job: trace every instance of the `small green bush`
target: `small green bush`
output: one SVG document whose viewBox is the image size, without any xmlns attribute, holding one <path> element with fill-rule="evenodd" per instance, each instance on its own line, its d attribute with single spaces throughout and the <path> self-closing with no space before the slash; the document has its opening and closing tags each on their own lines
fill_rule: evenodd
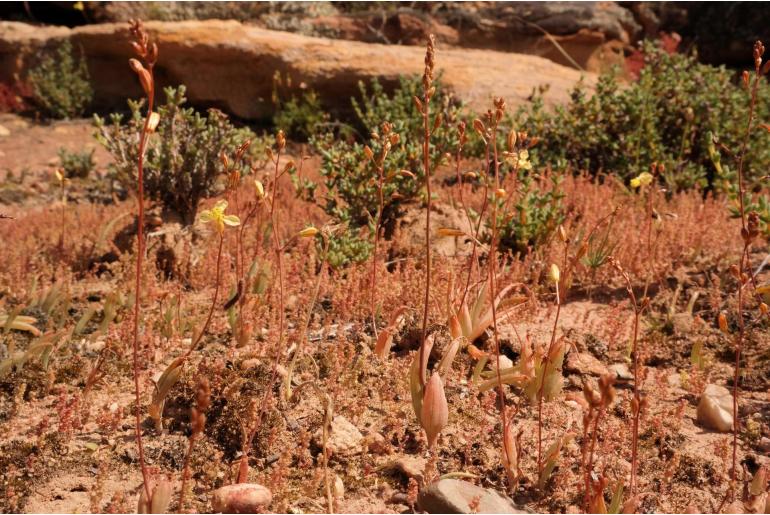
<svg viewBox="0 0 770 515">
<path fill-rule="evenodd" d="M 512 212 L 505 217 L 501 215 L 498 221 L 500 248 L 514 253 L 527 254 L 531 249 L 543 244 L 549 239 L 556 229 L 564 220 L 564 213 L 561 201 L 565 195 L 559 190 L 561 177 L 552 173 L 548 177 L 536 175 L 526 170 L 518 170 L 516 198 Z M 504 198 L 497 201 L 504 204 Z"/>
<path fill-rule="evenodd" d="M 748 94 L 736 81 L 733 73 L 724 68 L 700 64 L 694 55 L 669 54 L 655 44 L 648 42 L 643 45 L 645 64 L 638 81 L 622 86 L 613 72 L 600 76 L 594 95 L 590 95 L 582 84 L 572 91 L 571 102 L 550 113 L 546 110 L 540 96 L 536 94 L 532 105 L 520 109 L 513 117 L 513 125 L 540 137 L 541 141 L 532 151 L 532 162 L 598 173 L 616 174 L 626 181 L 649 168 L 653 162 L 665 164 L 666 173 L 662 176 L 669 190 L 674 191 L 697 187 L 718 187 L 718 182 L 708 151 L 709 133 L 716 134 L 724 145 L 736 151 L 745 131 L 748 111 Z M 748 178 L 755 179 L 765 174 L 770 164 L 770 147 L 765 131 L 754 131 L 746 168 Z M 767 119 L 770 114 L 770 87 L 762 82 L 757 109 L 758 119 Z"/>
<path fill-rule="evenodd" d="M 274 125 L 283 130 L 288 137 L 295 140 L 305 141 L 329 123 L 329 115 L 325 112 L 319 96 L 314 90 L 302 90 L 300 95 L 291 94 L 287 99 L 282 98 L 287 94 L 282 90 L 291 88 L 291 83 L 289 79 L 282 80 L 280 73 L 276 72 L 273 81 L 274 85 L 272 98 L 275 111 L 273 118 Z"/>
<path fill-rule="evenodd" d="M 148 197 L 161 202 L 166 208 L 180 214 L 186 223 L 193 223 L 200 199 L 215 194 L 218 178 L 224 169 L 219 156 L 222 151 L 234 149 L 248 139 L 253 140 L 249 150 L 250 156 L 262 156 L 270 143 L 269 138 L 257 138 L 248 128 L 235 128 L 221 111 L 211 109 L 204 115 L 191 108 L 185 108 L 185 87 L 165 88 L 166 102 L 156 109 L 161 119 L 148 144 L 144 168 L 145 189 Z M 112 155 L 115 161 L 111 168 L 112 176 L 127 190 L 135 190 L 138 142 L 144 121 L 142 108 L 143 101 L 129 101 L 131 116 L 125 124 L 121 114 L 111 114 L 109 123 L 95 115 L 94 122 L 97 132 L 97 138 Z"/>
<path fill-rule="evenodd" d="M 85 60 L 81 57 L 76 59 L 73 54 L 73 49 L 70 41 L 65 41 L 51 54 L 45 56 L 37 66 L 29 71 L 27 81 L 32 90 L 34 102 L 46 116 L 59 119 L 74 118 L 82 115 L 92 102 L 93 92 Z"/>
<path fill-rule="evenodd" d="M 66 178 L 79 178 L 83 179 L 87 178 L 95 167 L 94 154 L 94 150 L 78 152 L 79 151 L 71 152 L 64 148 L 60 148 L 58 152 L 61 167 L 64 171 Z"/>
<path fill-rule="evenodd" d="M 383 165 L 385 174 L 396 174 L 403 169 L 411 172 L 415 177 L 399 175 L 386 182 L 383 189 L 384 202 L 381 225 L 386 227 L 399 217 L 404 204 L 419 199 L 423 193 L 424 175 L 422 160 L 422 118 L 414 103 L 413 96 L 419 96 L 422 87 L 420 78 L 400 78 L 399 87 L 389 96 L 378 81 L 374 80 L 369 87 L 359 83 L 361 99 L 352 99 L 352 104 L 363 133 L 370 136 L 368 140 L 342 139 L 329 132 L 311 138 L 311 142 L 322 158 L 321 171 L 327 191 L 324 207 L 327 213 L 339 222 L 349 224 L 348 232 L 330 242 L 330 256 L 338 255 L 337 266 L 367 260 L 371 245 L 359 237 L 362 228 L 368 227 L 371 236 L 378 207 L 378 176 L 376 164 L 366 156 L 366 145 L 378 156 L 388 139 L 380 137 L 382 123 L 389 122 L 392 134 L 398 134 L 399 141 L 390 147 Z M 431 165 L 433 169 L 446 161 L 446 153 L 456 149 L 458 135 L 455 127 L 460 115 L 460 104 L 441 88 L 441 83 L 439 79 L 435 83 L 437 91 L 431 103 L 431 120 L 440 112 L 444 122 L 431 136 Z"/>
</svg>

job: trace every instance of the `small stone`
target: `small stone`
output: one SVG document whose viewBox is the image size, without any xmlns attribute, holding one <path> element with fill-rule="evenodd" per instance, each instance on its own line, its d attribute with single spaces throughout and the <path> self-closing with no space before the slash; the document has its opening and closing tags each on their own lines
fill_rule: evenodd
<svg viewBox="0 0 770 515">
<path fill-rule="evenodd" d="M 762 452 L 769 453 L 770 453 L 770 438 L 766 437 L 762 437 L 757 444 L 757 449 Z"/>
<path fill-rule="evenodd" d="M 253 483 L 242 483 L 225 486 L 218 489 L 213 492 L 211 501 L 214 512 L 223 513 L 260 513 L 272 500 L 272 495 L 269 489 L 261 485 Z"/>
<path fill-rule="evenodd" d="M 504 355 L 499 356 L 500 369 L 503 370 L 514 367 L 514 365 L 511 359 Z M 497 360 L 493 357 L 491 357 L 488 362 L 488 365 L 491 370 L 495 371 L 497 367 Z"/>
<path fill-rule="evenodd" d="M 609 372 L 614 373 L 618 381 L 633 381 L 633 375 L 629 368 L 627 364 L 621 363 L 617 363 L 609 366 L 608 368 Z"/>
<path fill-rule="evenodd" d="M 424 471 L 427 463 L 426 459 L 418 456 L 405 455 L 393 460 L 387 466 L 388 469 L 399 471 L 406 475 L 409 478 L 413 478 L 419 481 L 422 480 Z"/>
<path fill-rule="evenodd" d="M 330 436 L 327 445 L 328 449 L 334 454 L 345 456 L 352 456 L 363 451 L 364 435 L 349 421 L 345 417 L 338 415 L 332 420 Z M 320 428 L 314 435 L 314 444 L 322 448 L 323 444 L 322 437 L 323 433 Z"/>
<path fill-rule="evenodd" d="M 514 514 L 529 513 L 518 508 L 511 499 L 493 490 L 480 487 L 466 481 L 451 479 L 444 479 L 433 483 L 427 488 L 422 490 L 418 497 L 418 505 L 421 509 L 430 513 L 509 513 Z"/>
<path fill-rule="evenodd" d="M 608 373 L 608 370 L 606 366 L 594 356 L 588 353 L 578 353 L 572 352 L 567 357 L 565 367 L 567 371 L 577 373 L 584 375 L 589 375 L 600 376 Z"/>
<path fill-rule="evenodd" d="M 384 455 L 392 453 L 392 447 L 388 441 L 386 440 L 384 436 L 377 432 L 372 432 L 365 437 L 365 444 L 368 451 L 374 454 Z"/>
<path fill-rule="evenodd" d="M 334 498 L 339 499 L 344 499 L 345 489 L 344 484 L 340 476 L 335 474 L 334 484 L 333 482 L 332 490 Z"/>
<path fill-rule="evenodd" d="M 0 125 L 0 137 L 6 137 L 11 135 L 10 130 L 4 126 Z"/>
<path fill-rule="evenodd" d="M 703 427 L 721 432 L 730 432 L 733 428 L 732 406 L 733 398 L 729 390 L 722 386 L 710 384 L 706 387 L 700 399 L 697 409 L 697 422 Z"/>
</svg>

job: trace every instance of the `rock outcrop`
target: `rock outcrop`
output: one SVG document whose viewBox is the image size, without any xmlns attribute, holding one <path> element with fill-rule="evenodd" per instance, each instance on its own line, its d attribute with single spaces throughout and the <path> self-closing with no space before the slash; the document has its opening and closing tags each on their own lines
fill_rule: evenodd
<svg viewBox="0 0 770 515">
<path fill-rule="evenodd" d="M 375 44 L 319 38 L 263 29 L 234 21 L 209 20 L 177 22 L 149 22 L 146 26 L 161 48 L 156 73 L 160 86 L 186 84 L 189 99 L 193 104 L 218 107 L 244 120 L 267 118 L 272 114 L 271 96 L 275 71 L 290 77 L 295 86 L 317 90 L 328 109 L 345 111 L 350 108 L 349 98 L 357 94 L 357 82 L 377 78 L 387 87 L 395 85 L 399 75 L 422 74 L 424 51 L 423 47 Z M 67 38 L 86 57 L 95 91 L 95 101 L 98 107 L 124 107 L 126 97 L 140 97 L 141 90 L 126 61 L 131 55 L 126 24 L 96 24 L 71 29 L 59 27 L 39 27 L 16 22 L 0 22 L 0 82 L 8 82 L 24 75 L 44 49 L 53 47 Z M 585 75 L 588 84 L 595 82 L 595 76 L 562 66 L 540 57 L 483 50 L 445 49 L 438 45 L 437 68 L 443 71 L 443 82 L 475 110 L 484 111 L 490 107 L 493 96 L 503 96 L 512 107 L 526 102 L 535 87 L 545 84 L 551 86 L 544 99 L 551 104 L 566 101 L 573 85 Z"/>
</svg>

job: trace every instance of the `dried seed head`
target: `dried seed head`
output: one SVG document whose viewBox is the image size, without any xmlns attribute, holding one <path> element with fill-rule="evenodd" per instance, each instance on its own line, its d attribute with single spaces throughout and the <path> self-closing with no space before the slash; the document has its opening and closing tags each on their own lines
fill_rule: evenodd
<svg viewBox="0 0 770 515">
<path fill-rule="evenodd" d="M 279 149 L 279 150 L 283 150 L 285 147 L 286 143 L 286 139 L 283 130 L 279 130 L 276 139 L 277 145 Z"/>
<path fill-rule="evenodd" d="M 438 373 L 433 373 L 430 379 L 425 386 L 421 414 L 421 424 L 426 433 L 428 440 L 429 447 L 433 448 L 440 433 L 446 425 L 448 421 L 448 407 L 444 389 L 443 383 Z"/>
</svg>

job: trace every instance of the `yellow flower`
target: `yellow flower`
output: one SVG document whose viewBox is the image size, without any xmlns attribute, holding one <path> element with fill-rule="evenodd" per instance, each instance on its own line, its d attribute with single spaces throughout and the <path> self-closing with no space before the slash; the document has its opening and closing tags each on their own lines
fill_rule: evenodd
<svg viewBox="0 0 770 515">
<path fill-rule="evenodd" d="M 528 150 L 524 149 L 517 152 L 508 152 L 504 153 L 506 161 L 512 166 L 513 166 L 520 170 L 528 171 L 532 169 L 532 165 L 529 159 Z"/>
<path fill-rule="evenodd" d="M 632 188 L 638 188 L 650 185 L 653 180 L 653 176 L 648 172 L 644 172 L 632 179 L 631 178 L 630 184 Z"/>
<path fill-rule="evenodd" d="M 234 215 L 226 215 L 225 211 L 228 205 L 227 201 L 223 200 L 219 200 L 212 209 L 201 212 L 200 217 L 200 221 L 203 223 L 213 222 L 215 224 L 217 231 L 221 234 L 223 233 L 226 225 L 231 226 L 240 226 L 240 221 L 238 217 Z"/>
</svg>

